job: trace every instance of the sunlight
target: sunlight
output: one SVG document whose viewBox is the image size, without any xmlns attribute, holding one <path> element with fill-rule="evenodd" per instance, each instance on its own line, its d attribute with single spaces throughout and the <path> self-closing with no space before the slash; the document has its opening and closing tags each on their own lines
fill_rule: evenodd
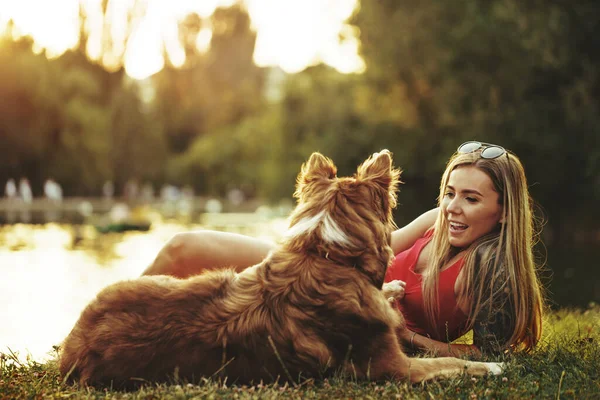
<svg viewBox="0 0 600 400">
<path fill-rule="evenodd" d="M 212 37 L 212 30 L 211 30 L 207 28 L 202 28 L 204 29 L 201 29 L 198 35 L 196 43 L 196 47 L 202 52 L 206 52 L 209 48 Z"/>
<path fill-rule="evenodd" d="M 359 45 L 357 32 L 345 22 L 352 14 L 358 5 L 358 0 L 245 0 L 244 3 L 250 16 L 253 29 L 257 31 L 257 38 L 254 59 L 258 67 L 278 66 L 288 73 L 298 72 L 309 66 L 323 62 L 344 73 L 363 72 L 365 63 L 358 54 Z M 181 66 L 185 60 L 185 55 L 178 41 L 177 22 L 193 11 L 203 18 L 208 18 L 217 7 L 234 5 L 237 0 L 175 0 L 167 2 L 162 0 L 147 0 L 146 15 L 135 28 L 126 46 L 125 40 L 117 40 L 110 54 L 102 53 L 102 35 L 101 0 L 80 0 L 87 14 L 86 31 L 90 34 L 86 49 L 91 59 L 97 60 L 101 57 L 108 68 L 116 67 L 123 61 L 127 72 L 132 78 L 143 79 L 161 70 L 165 63 L 163 57 L 166 52 L 172 65 Z M 30 35 L 35 39 L 35 52 L 46 50 L 48 57 L 56 57 L 78 44 L 79 0 L 0 0 L 0 25 L 4 27 L 11 18 L 18 36 Z M 133 4 L 134 0 L 109 1 L 108 12 L 113 22 L 109 27 L 111 35 L 115 38 L 124 38 L 127 9 Z M 205 51 L 210 47 L 212 33 L 205 27 L 197 39 L 198 50 Z"/>
<path fill-rule="evenodd" d="M 86 49 L 90 58 L 97 61 L 101 56 L 102 50 L 102 23 L 100 2 L 92 0 L 83 0 L 83 6 L 87 15 L 86 27 L 85 28 L 88 33 L 88 41 Z"/>
<path fill-rule="evenodd" d="M 364 68 L 364 64 L 358 54 L 358 40 L 353 31 L 348 31 L 344 23 L 352 14 L 357 4 L 356 0 L 290 0 L 286 1 L 274 0 L 247 0 L 249 13 L 257 33 L 257 40 L 254 59 L 258 66 L 278 66 L 290 73 L 298 72 L 309 66 L 322 61 L 343 72 L 361 72 Z M 346 40 L 340 43 L 338 38 L 341 34 Z"/>
<path fill-rule="evenodd" d="M 130 38 L 130 45 L 127 50 L 124 61 L 126 70 L 129 75 L 136 79 L 142 79 L 155 73 L 161 70 L 164 66 L 163 49 L 163 43 L 167 42 L 167 36 L 164 30 L 164 26 L 161 22 L 161 17 L 160 10 L 157 10 L 156 3 L 148 5 L 146 18 L 141 22 Z"/>
<path fill-rule="evenodd" d="M 72 0 L 55 0 L 51 1 L 35 0 L 0 0 L 0 23 L 4 27 L 11 18 L 16 28 L 19 37 L 29 35 L 33 37 L 39 50 L 46 49 L 48 57 L 57 57 L 78 43 L 78 32 L 77 23 L 79 10 L 77 2 Z"/>
</svg>

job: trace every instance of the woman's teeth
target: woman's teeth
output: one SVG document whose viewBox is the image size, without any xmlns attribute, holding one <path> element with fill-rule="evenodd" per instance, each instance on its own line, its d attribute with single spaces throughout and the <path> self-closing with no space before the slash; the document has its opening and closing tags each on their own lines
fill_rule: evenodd
<svg viewBox="0 0 600 400">
<path fill-rule="evenodd" d="M 464 230 L 469 226 L 467 225 L 461 224 L 459 223 L 451 222 L 450 224 L 450 228 L 453 230 Z"/>
</svg>

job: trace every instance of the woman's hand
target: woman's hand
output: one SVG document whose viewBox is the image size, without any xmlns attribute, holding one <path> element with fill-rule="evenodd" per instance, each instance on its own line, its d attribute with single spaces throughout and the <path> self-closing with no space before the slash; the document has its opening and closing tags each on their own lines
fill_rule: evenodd
<svg viewBox="0 0 600 400">
<path fill-rule="evenodd" d="M 405 294 L 405 290 L 406 282 L 399 280 L 395 280 L 388 282 L 384 283 L 382 289 L 383 294 L 390 303 L 403 299 Z"/>
<path fill-rule="evenodd" d="M 478 347 L 474 345 L 462 344 L 454 344 L 437 341 L 410 330 L 404 325 L 397 328 L 396 333 L 397 338 L 402 347 L 408 352 L 422 352 L 430 354 L 437 357 L 444 357 L 448 356 L 457 357 L 462 357 L 467 356 L 477 358 L 481 357 L 481 353 Z"/>
</svg>

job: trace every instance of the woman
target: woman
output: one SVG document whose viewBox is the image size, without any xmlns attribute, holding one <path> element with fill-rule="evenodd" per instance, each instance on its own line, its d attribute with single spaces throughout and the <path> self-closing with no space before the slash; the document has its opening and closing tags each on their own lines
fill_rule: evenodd
<svg viewBox="0 0 600 400">
<path fill-rule="evenodd" d="M 531 350 L 540 339 L 543 307 L 543 298 L 532 252 L 534 237 L 531 201 L 523 168 L 518 158 L 499 146 L 477 142 L 467 142 L 462 145 L 449 161 L 442 177 L 437 209 L 431 210 L 392 234 L 392 248 L 397 256 L 387 273 L 386 281 L 399 280 L 404 290 L 394 303 L 403 314 L 406 321 L 406 328 L 398 332 L 398 337 L 407 348 L 433 352 L 439 356 L 468 354 L 479 355 L 483 352 L 497 353 L 506 349 Z M 210 231 L 177 234 L 159 253 L 153 264 L 145 271 L 146 275 L 167 274 L 184 278 L 208 269 L 232 266 L 240 270 L 260 262 L 273 247 L 272 243 L 235 234 Z M 449 344 L 469 330 L 473 330 L 473 344 Z"/>
<path fill-rule="evenodd" d="M 406 282 L 404 299 L 397 303 L 407 322 L 407 329 L 398 333 L 399 338 L 410 346 L 444 355 L 465 353 L 498 352 L 507 349 L 532 349 L 540 339 L 543 308 L 543 297 L 532 252 L 534 241 L 533 216 L 526 178 L 522 165 L 517 157 L 499 146 L 474 142 L 468 142 L 460 146 L 448 163 L 442 178 L 438 202 L 441 211 L 432 230 L 416 241 L 412 248 L 398 255 L 387 273 L 387 280 L 398 279 Z M 473 329 L 473 345 L 447 344 Z"/>
</svg>

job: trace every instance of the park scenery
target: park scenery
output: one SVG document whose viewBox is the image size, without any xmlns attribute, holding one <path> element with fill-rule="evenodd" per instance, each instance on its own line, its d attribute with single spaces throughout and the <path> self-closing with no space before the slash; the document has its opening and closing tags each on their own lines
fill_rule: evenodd
<svg viewBox="0 0 600 400">
<path fill-rule="evenodd" d="M 593 1 L 576 2 L 495 0 L 432 1 L 306 0 L 62 0 L 0 0 L 0 398 L 471 398 L 600 398 L 600 51 L 600 5 Z M 170 382 L 147 382 L 127 391 L 114 387 L 89 387 L 68 381 L 56 365 L 60 347 L 87 304 L 105 287 L 120 281 L 137 279 L 175 234 L 206 229 L 236 233 L 276 242 L 286 237 L 299 170 L 316 151 L 335 160 L 338 176 L 351 176 L 370 155 L 388 149 L 402 175 L 392 220 L 400 228 L 437 205 L 441 177 L 448 160 L 461 143 L 472 140 L 497 144 L 520 158 L 525 170 L 535 216 L 533 251 L 545 301 L 542 337 L 534 350 L 482 357 L 485 362 L 504 362 L 501 375 L 475 376 L 466 374 L 414 384 L 407 380 L 368 380 L 348 368 L 331 376 L 239 383 L 219 374 L 190 381 L 174 374 Z M 472 333 L 467 333 L 455 343 L 472 343 Z"/>
</svg>

